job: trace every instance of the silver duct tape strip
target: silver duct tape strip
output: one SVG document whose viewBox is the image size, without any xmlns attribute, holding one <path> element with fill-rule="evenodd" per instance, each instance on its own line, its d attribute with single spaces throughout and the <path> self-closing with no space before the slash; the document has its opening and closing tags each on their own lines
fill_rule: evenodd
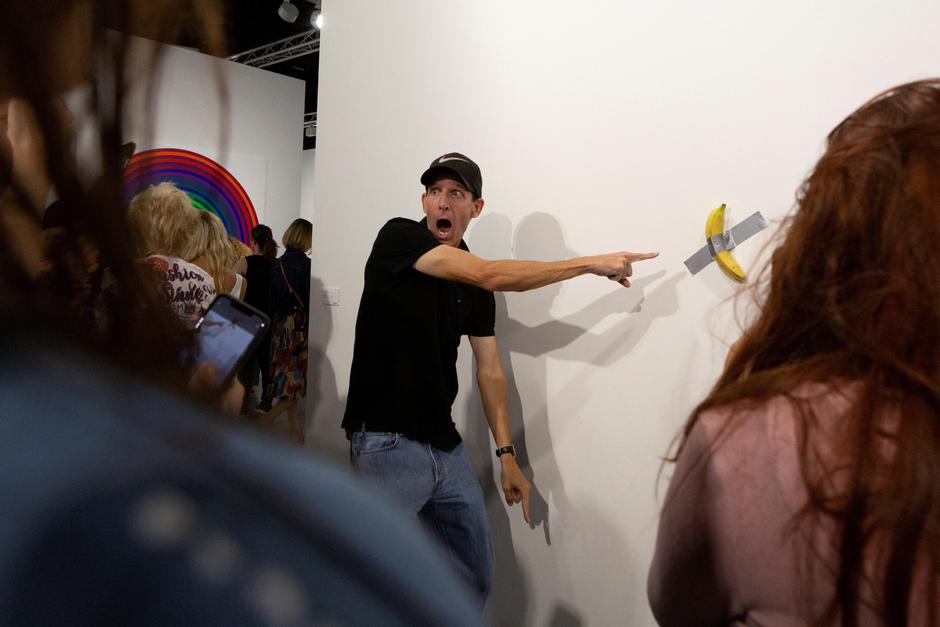
<svg viewBox="0 0 940 627">
<path fill-rule="evenodd" d="M 730 230 L 723 233 L 714 235 L 707 240 L 707 243 L 713 255 L 725 251 L 729 251 L 736 247 L 736 243 Z"/>
<path fill-rule="evenodd" d="M 762 230 L 768 226 L 768 223 L 760 212 L 756 212 L 731 229 L 731 236 L 736 242 L 741 243 Z"/>
<path fill-rule="evenodd" d="M 684 262 L 690 273 L 694 275 L 703 269 L 713 261 L 714 255 L 725 250 L 731 250 L 768 226 L 767 222 L 760 212 L 756 212 L 723 234 L 715 235 L 708 239 L 705 245 Z"/>
<path fill-rule="evenodd" d="M 686 267 L 692 275 L 696 274 L 707 266 L 714 260 L 708 245 L 700 249 L 684 262 Z"/>
</svg>

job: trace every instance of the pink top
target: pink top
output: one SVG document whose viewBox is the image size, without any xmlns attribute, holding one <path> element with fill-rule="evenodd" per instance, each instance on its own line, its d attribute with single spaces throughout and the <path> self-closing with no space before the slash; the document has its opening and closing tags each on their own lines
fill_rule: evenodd
<svg viewBox="0 0 940 627">
<path fill-rule="evenodd" d="M 806 626 L 822 614 L 833 592 L 833 576 L 826 566 L 838 564 L 832 546 L 832 526 L 815 530 L 812 541 L 805 527 L 795 528 L 790 524 L 807 498 L 798 460 L 796 422 L 791 404 L 779 397 L 754 410 L 741 410 L 734 415 L 732 428 L 720 431 L 732 415 L 725 408 L 703 413 L 696 425 L 678 462 L 665 500 L 647 589 L 653 612 L 660 625 L 731 625 Z M 816 386 L 805 388 L 816 394 L 812 403 L 823 433 L 814 432 L 813 451 L 825 457 L 834 436 L 838 438 L 839 418 L 850 404 L 846 396 Z M 870 608 L 861 606 L 858 625 L 864 627 L 884 624 Z M 923 594 L 912 593 L 911 607 L 918 615 L 924 611 Z M 915 616 L 910 624 L 925 624 Z"/>
</svg>

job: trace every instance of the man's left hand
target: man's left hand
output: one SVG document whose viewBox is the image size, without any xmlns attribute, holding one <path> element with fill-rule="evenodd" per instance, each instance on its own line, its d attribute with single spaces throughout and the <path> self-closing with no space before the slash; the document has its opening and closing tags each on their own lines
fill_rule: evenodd
<svg viewBox="0 0 940 627">
<path fill-rule="evenodd" d="M 521 471 L 514 456 L 510 454 L 505 454 L 500 457 L 501 469 L 501 484 L 506 502 L 510 506 L 521 502 L 524 518 L 527 523 L 531 524 L 529 509 L 529 493 L 532 486 Z"/>
</svg>

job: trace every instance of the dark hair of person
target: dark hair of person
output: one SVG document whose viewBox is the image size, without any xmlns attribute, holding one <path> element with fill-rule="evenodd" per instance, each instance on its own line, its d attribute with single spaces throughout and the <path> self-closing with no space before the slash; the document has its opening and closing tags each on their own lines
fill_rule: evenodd
<svg viewBox="0 0 940 627">
<path fill-rule="evenodd" d="M 282 240 L 285 248 L 298 250 L 304 252 L 309 251 L 312 246 L 312 225 L 308 220 L 301 218 L 296 218 L 285 231 Z"/>
<path fill-rule="evenodd" d="M 122 122 L 127 112 L 124 87 L 128 77 L 129 31 L 158 41 L 178 41 L 183 33 L 201 33 L 207 49 L 221 53 L 221 14 L 215 1 L 153 0 L 38 0 L 28 3 L 6 3 L 0 26 L 0 38 L 4 43 L 0 57 L 0 96 L 20 98 L 31 108 L 44 150 L 44 166 L 50 183 L 59 198 L 54 222 L 66 231 L 55 250 L 47 252 L 50 263 L 41 276 L 17 253 L 11 219 L 35 228 L 37 234 L 43 220 L 44 203 L 30 198 L 20 176 L 4 176 L 1 203 L 7 219 L 0 224 L 0 283 L 4 286 L 0 312 L 9 327 L 16 326 L 75 342 L 107 358 L 128 372 L 145 375 L 150 381 L 178 386 L 182 378 L 178 362 L 180 350 L 191 341 L 190 333 L 168 309 L 163 296 L 135 260 L 120 179 L 126 159 Z M 88 111 L 99 147 L 97 155 L 82 155 L 85 160 L 100 157 L 101 174 L 93 185 L 82 181 L 71 148 L 71 124 L 62 117 L 61 93 L 87 80 L 91 97 Z M 109 275 L 109 287 L 99 300 L 106 326 L 102 330 L 70 308 L 80 294 L 82 283 L 71 260 L 81 253 L 79 245 L 93 245 Z M 12 158 L 4 131 L 5 150 L 0 150 L 0 172 L 10 173 Z M 144 78 L 155 76 L 161 58 L 158 52 L 151 57 Z M 73 48 L 53 45 L 64 40 L 79 43 Z"/>
<path fill-rule="evenodd" d="M 911 590 L 925 584 L 930 624 L 937 625 L 936 593 L 940 574 L 940 251 L 940 80 L 925 80 L 896 87 L 877 96 L 848 117 L 830 133 L 825 152 L 798 192 L 796 210 L 784 224 L 785 239 L 773 253 L 757 289 L 762 309 L 729 356 L 725 369 L 705 400 L 693 411 L 679 439 L 680 452 L 700 414 L 714 408 L 752 408 L 781 395 L 795 408 L 801 473 L 809 499 L 793 524 L 834 525 L 837 563 L 833 565 L 835 593 L 819 623 L 857 626 L 859 606 L 877 607 L 886 625 L 905 625 L 909 621 Z M 818 446 L 823 422 L 813 409 L 813 400 L 793 392 L 805 384 L 819 384 L 844 393 L 851 405 L 839 421 L 840 436 L 821 458 Z M 733 428 L 733 416 L 723 428 Z"/>
<path fill-rule="evenodd" d="M 277 255 L 278 246 L 273 236 L 272 230 L 267 226 L 263 224 L 256 224 L 251 231 L 251 240 L 262 250 L 262 255 L 266 261 L 270 263 L 274 261 Z"/>
</svg>

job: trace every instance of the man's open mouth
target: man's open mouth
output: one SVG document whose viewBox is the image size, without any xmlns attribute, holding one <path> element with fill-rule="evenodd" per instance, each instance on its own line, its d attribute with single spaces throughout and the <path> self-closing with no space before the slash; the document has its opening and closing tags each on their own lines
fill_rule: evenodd
<svg viewBox="0 0 940 627">
<path fill-rule="evenodd" d="M 450 220 L 445 218 L 437 219 L 435 232 L 438 237 L 447 237 L 450 233 L 452 229 L 452 224 Z"/>
</svg>

